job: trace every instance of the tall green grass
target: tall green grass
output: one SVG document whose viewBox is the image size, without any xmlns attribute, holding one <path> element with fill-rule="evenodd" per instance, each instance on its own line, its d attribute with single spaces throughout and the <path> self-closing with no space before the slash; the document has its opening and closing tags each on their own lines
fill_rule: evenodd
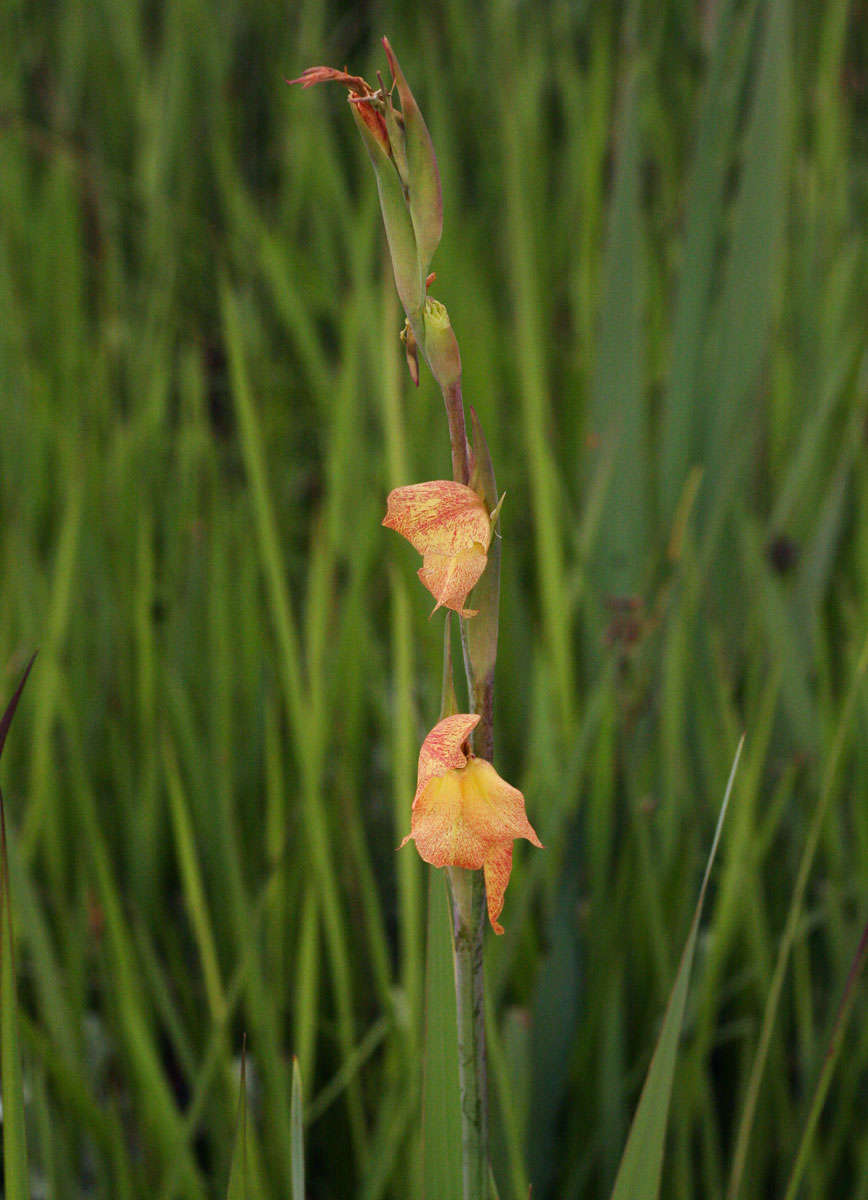
<svg viewBox="0 0 868 1200">
<path fill-rule="evenodd" d="M 866 269 L 866 33 L 848 3 L 613 4 L 339 6 L 101 2 L 3 6 L 0 22 L 0 693 L 9 696 L 33 647 L 41 650 L 3 757 L 31 1192 L 59 1197 L 225 1197 L 238 1125 L 240 1048 L 247 1033 L 245 1183 L 248 1195 L 287 1197 L 300 1185 L 294 1054 L 304 1086 L 307 1195 L 406 1198 L 420 1178 L 426 874 L 411 851 L 393 852 L 408 827 L 418 741 L 436 718 L 441 627 L 409 580 L 414 555 L 378 527 L 389 487 L 448 473 L 448 446 L 436 388 L 408 386 L 373 185 L 339 95 L 300 98 L 281 82 L 316 61 L 375 75 L 377 37 L 388 31 L 431 127 L 443 175 L 446 216 L 435 284 L 462 342 L 466 395 L 479 412 L 506 493 L 496 751 L 501 772 L 522 788 L 546 853 L 517 856 L 500 938 L 487 947 L 494 1169 L 501 1198 L 608 1196 L 687 933 L 734 745 L 747 737 L 696 958 L 672 1100 L 664 1195 L 724 1197 L 738 1144 L 745 1152 L 740 1197 L 784 1192 L 807 1127 L 800 1195 L 868 1197 L 868 1140 L 858 1114 L 868 1050 L 858 983 L 833 1077 L 822 1066 L 866 916 L 868 712 L 856 665 L 868 628 Z"/>
</svg>

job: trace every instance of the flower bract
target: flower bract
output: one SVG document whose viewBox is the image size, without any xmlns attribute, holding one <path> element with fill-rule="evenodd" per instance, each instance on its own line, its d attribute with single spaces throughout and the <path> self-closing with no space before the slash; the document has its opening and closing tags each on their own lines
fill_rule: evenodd
<svg viewBox="0 0 868 1200">
<path fill-rule="evenodd" d="M 354 118 L 367 147 L 377 179 L 379 196 L 398 293 L 419 345 L 424 349 L 423 308 L 428 267 L 441 238 L 443 217 L 440 176 L 429 131 L 388 39 L 382 39 L 393 79 L 393 88 L 373 88 L 364 78 L 326 66 L 310 67 L 290 83 L 300 83 L 304 88 L 323 82 L 337 82 L 347 88 Z M 392 89 L 397 88 L 400 110 L 393 105 Z"/>
<path fill-rule="evenodd" d="M 390 493 L 383 525 L 396 531 L 409 540 L 416 550 L 423 555 L 423 564 L 418 573 L 421 581 L 437 601 L 435 609 L 444 606 L 468 618 L 476 613 L 464 607 L 468 595 L 485 570 L 492 529 L 492 520 L 483 500 L 473 489 L 463 484 L 441 480 L 400 487 Z"/>
<path fill-rule="evenodd" d="M 504 933 L 498 921 L 511 871 L 514 838 L 523 837 L 538 847 L 542 845 L 527 818 L 523 794 L 503 780 L 489 762 L 472 756 L 466 742 L 480 718 L 472 714 L 455 714 L 440 721 L 425 739 L 420 751 L 417 788 L 412 808 L 411 832 L 401 844 L 414 839 L 421 858 L 435 866 L 453 866 L 484 871 L 489 919 L 496 934 Z"/>
</svg>

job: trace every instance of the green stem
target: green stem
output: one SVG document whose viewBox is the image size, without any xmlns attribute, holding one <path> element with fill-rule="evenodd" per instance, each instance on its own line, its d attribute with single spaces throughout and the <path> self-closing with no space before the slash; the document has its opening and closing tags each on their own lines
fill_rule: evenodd
<svg viewBox="0 0 868 1200">
<path fill-rule="evenodd" d="M 453 912 L 453 947 L 457 1010 L 459 1069 L 462 1122 L 463 1191 L 465 1200 L 486 1200 L 488 1193 L 488 1128 L 483 975 L 483 943 L 485 912 L 485 895 L 482 873 L 451 866 L 448 870 Z"/>
<path fill-rule="evenodd" d="M 470 476 L 469 454 L 466 431 L 466 426 L 461 384 L 458 382 L 442 390 L 448 418 L 452 457 L 453 481 L 468 485 Z"/>
<path fill-rule="evenodd" d="M 457 1011 L 460 1093 L 461 1097 L 463 1181 L 464 1200 L 486 1200 L 488 1193 L 488 1115 L 485 1035 L 483 952 L 486 908 L 484 881 L 481 871 L 450 867 L 448 871 L 453 915 L 453 948 Z M 468 484 L 470 477 L 470 458 L 461 385 L 459 381 L 443 391 L 449 426 L 454 481 Z M 493 677 L 478 683 L 474 678 L 462 621 L 462 643 L 470 700 L 482 717 L 474 735 L 474 752 L 490 761 L 492 752 Z"/>
</svg>

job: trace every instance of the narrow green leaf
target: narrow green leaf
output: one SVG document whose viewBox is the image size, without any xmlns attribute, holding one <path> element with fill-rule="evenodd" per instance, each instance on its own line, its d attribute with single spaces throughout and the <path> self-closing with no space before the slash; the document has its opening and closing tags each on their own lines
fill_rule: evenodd
<svg viewBox="0 0 868 1200">
<path fill-rule="evenodd" d="M 633 595 L 640 586 L 647 543 L 648 498 L 647 477 L 647 417 L 643 385 L 642 268 L 642 217 L 639 189 L 639 111 L 641 80 L 636 68 L 631 68 L 624 91 L 621 113 L 620 141 L 608 237 L 599 341 L 594 380 L 592 418 L 604 454 L 614 448 L 612 485 L 605 503 L 603 521 L 608 536 L 597 547 L 597 580 L 605 596 Z"/>
<path fill-rule="evenodd" d="M 0 757 L 2 754 L 9 728 L 28 677 L 38 652 L 34 652 L 26 666 L 21 679 L 0 721 Z"/>
<path fill-rule="evenodd" d="M 444 872 L 429 867 L 427 966 L 422 1128 L 423 1132 L 423 1183 L 425 1200 L 462 1200 L 462 1132 L 458 1064 L 457 1020 L 451 932 L 452 916 Z"/>
<path fill-rule="evenodd" d="M 660 490 L 662 517 L 666 527 L 672 522 L 689 470 L 699 456 L 698 438 L 701 413 L 698 402 L 702 356 L 714 288 L 715 257 L 739 111 L 738 97 L 751 47 L 750 32 L 753 3 L 737 23 L 734 0 L 726 0 L 718 12 L 707 82 L 697 127 L 696 144 L 685 217 L 685 248 L 674 321 L 671 369 L 663 406 Z"/>
<path fill-rule="evenodd" d="M 18 1021 L 8 860 L 4 800 L 0 789 L 0 1078 L 2 1082 L 3 1124 L 4 1195 L 10 1200 L 26 1200 L 29 1195 L 29 1177 L 24 1104 L 18 1040 Z M 35 658 L 35 653 L 28 663 L 19 684 L 0 721 L 0 756 L 4 746 L 10 725 Z"/>
<path fill-rule="evenodd" d="M 703 905 L 712 866 L 715 858 L 744 741 L 743 735 L 735 755 L 693 919 L 666 1011 L 661 1030 L 630 1131 L 612 1194 L 611 1200 L 656 1200 L 659 1193 L 668 1113 L 672 1091 L 677 1053 L 691 970 Z"/>
<path fill-rule="evenodd" d="M 789 906 L 786 923 L 779 941 L 774 971 L 766 1000 L 762 1024 L 748 1082 L 744 1105 L 739 1121 L 727 1194 L 728 1200 L 734 1200 L 739 1194 L 763 1076 L 777 1017 L 783 982 L 802 912 L 808 881 L 820 843 L 820 838 L 838 780 L 838 774 L 868 665 L 868 637 L 865 637 L 837 726 L 825 768 L 822 787 L 813 812 Z"/>
<path fill-rule="evenodd" d="M 304 1200 L 305 1194 L 304 1131 L 303 1128 L 303 1109 L 301 1075 L 298 1059 L 293 1057 L 291 1097 L 291 1147 L 292 1169 L 292 1200 Z"/>
<path fill-rule="evenodd" d="M 478 706 L 486 688 L 490 687 L 493 681 L 498 639 L 501 545 L 499 522 L 493 531 L 486 568 L 468 600 L 468 606 L 478 611 L 478 616 L 462 622 L 462 635 L 466 646 L 476 693 L 474 699 Z M 471 405 L 470 412 L 473 435 L 474 470 L 471 484 L 483 497 L 490 512 L 497 510 L 499 500 L 493 464 L 477 413 Z"/>
<path fill-rule="evenodd" d="M 742 174 L 732 217 L 732 233 L 723 279 L 718 320 L 718 333 L 706 380 L 708 401 L 701 410 L 707 416 L 704 451 L 708 469 L 707 501 L 713 518 L 707 535 L 709 556 L 747 463 L 753 442 L 750 432 L 754 398 L 768 342 L 782 262 L 789 198 L 792 93 L 790 51 L 790 16 L 788 0 L 777 0 L 764 8 L 762 45 L 757 60 L 753 102 L 745 135 Z"/>
<path fill-rule="evenodd" d="M 227 1194 L 227 1200 L 248 1200 L 247 1177 L 247 1098 L 246 1075 L 246 1042 L 242 1052 L 241 1062 L 239 1106 L 235 1142 Z"/>
<path fill-rule="evenodd" d="M 857 984 L 868 953 L 868 923 L 864 928 L 849 972 L 841 1002 L 837 1011 L 821 1069 L 785 1195 L 783 1200 L 796 1200 L 807 1165 L 814 1134 L 825 1102 L 832 1076 L 839 1059 L 845 1033 L 857 994 Z"/>
</svg>

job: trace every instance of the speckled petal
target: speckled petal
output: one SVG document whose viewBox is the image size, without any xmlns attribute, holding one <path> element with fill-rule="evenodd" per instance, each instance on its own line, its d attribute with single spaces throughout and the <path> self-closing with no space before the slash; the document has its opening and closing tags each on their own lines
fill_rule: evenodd
<svg viewBox="0 0 868 1200">
<path fill-rule="evenodd" d="M 486 552 L 491 539 L 491 522 L 483 500 L 470 487 L 450 481 L 438 480 L 393 489 L 387 500 L 387 513 L 382 523 L 407 538 L 418 552 L 424 555 L 428 553 L 453 554 L 470 548 L 478 542 Z"/>
<path fill-rule="evenodd" d="M 489 919 L 495 934 L 503 934 L 504 929 L 497 919 L 503 908 L 505 891 L 511 874 L 513 855 L 513 844 L 510 842 L 494 848 L 483 863 Z"/>
<path fill-rule="evenodd" d="M 467 597 L 481 577 L 487 564 L 487 556 L 481 544 L 477 542 L 470 548 L 451 554 L 425 553 L 423 567 L 418 570 L 418 577 L 437 602 L 434 611 L 444 606 L 466 618 L 476 615 L 476 611 L 464 607 Z"/>
<path fill-rule="evenodd" d="M 448 865 L 471 869 L 484 868 L 488 895 L 489 918 L 496 933 L 504 932 L 498 922 L 512 866 L 512 842 L 517 837 L 524 837 L 538 847 L 541 843 L 526 817 L 523 794 L 504 781 L 487 761 L 470 757 L 465 765 L 423 774 L 420 755 L 420 781 L 412 811 L 411 832 L 401 845 L 412 837 L 423 860 L 439 867 Z M 449 734 L 450 742 L 461 733 L 457 724 Z M 439 761 L 454 761 L 454 757 Z"/>
<path fill-rule="evenodd" d="M 463 767 L 467 762 L 467 757 L 461 748 L 481 719 L 478 714 L 454 714 L 441 720 L 427 735 L 420 749 L 418 764 L 417 787 L 413 803 L 414 809 L 419 795 L 431 778 L 443 775 L 453 769 Z"/>
<path fill-rule="evenodd" d="M 487 841 L 471 823 L 466 819 L 461 770 L 456 770 L 429 780 L 417 799 L 412 812 L 411 835 L 423 860 L 439 867 L 450 865 L 471 869 L 481 869 L 489 849 Z"/>
</svg>

